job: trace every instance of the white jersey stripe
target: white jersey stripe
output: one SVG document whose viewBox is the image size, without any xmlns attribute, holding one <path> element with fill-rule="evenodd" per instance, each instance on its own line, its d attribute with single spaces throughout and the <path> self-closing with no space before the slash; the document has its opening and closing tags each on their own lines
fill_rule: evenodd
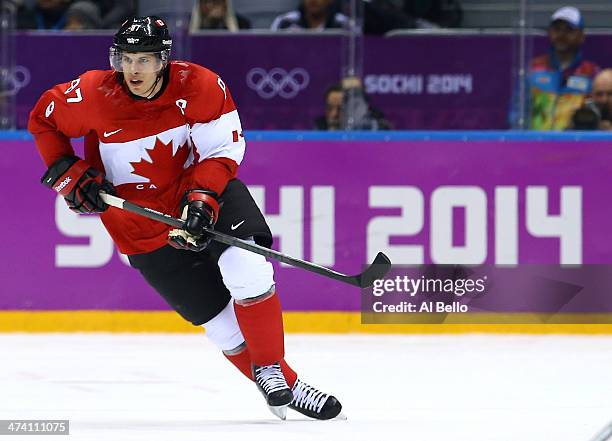
<svg viewBox="0 0 612 441">
<path fill-rule="evenodd" d="M 179 126 L 154 135 L 121 143 L 105 143 L 100 140 L 99 147 L 100 153 L 107 177 L 114 185 L 119 185 L 129 183 L 148 183 L 149 179 L 132 173 L 134 169 L 131 163 L 136 163 L 142 160 L 152 162 L 148 152 L 155 147 L 157 138 L 164 144 L 172 143 L 172 152 L 174 156 L 181 146 L 186 146 L 187 142 L 187 130 L 186 126 Z M 189 165 L 185 163 L 185 168 Z"/>
<path fill-rule="evenodd" d="M 158 139 L 164 144 L 172 146 L 172 156 L 176 155 L 179 148 L 189 148 L 189 154 L 183 168 L 186 168 L 192 164 L 194 156 L 191 148 L 195 148 L 199 155 L 200 162 L 207 158 L 228 158 L 240 164 L 244 156 L 246 144 L 243 136 L 238 112 L 234 111 L 221 115 L 218 119 L 205 123 L 197 123 L 190 127 L 183 125 L 146 137 L 125 142 L 113 143 L 106 143 L 100 140 L 99 147 L 101 157 L 106 173 L 107 178 L 115 185 L 135 183 L 148 183 L 149 179 L 134 173 L 133 163 L 137 163 L 141 161 L 152 162 L 149 151 L 154 148 Z M 190 134 L 193 146 L 189 141 Z"/>
<path fill-rule="evenodd" d="M 238 113 L 235 109 L 234 111 L 221 115 L 218 119 L 205 123 L 198 123 L 194 124 L 191 130 L 191 136 L 201 160 L 208 158 L 214 158 L 223 157 L 231 159 L 239 165 L 242 161 L 245 152 L 246 144 L 242 133 L 242 129 Z M 237 134 L 237 142 L 233 139 Z"/>
</svg>

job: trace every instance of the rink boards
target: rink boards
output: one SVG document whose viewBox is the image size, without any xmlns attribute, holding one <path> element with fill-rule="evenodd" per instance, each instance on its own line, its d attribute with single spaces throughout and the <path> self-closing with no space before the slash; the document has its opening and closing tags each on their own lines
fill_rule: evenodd
<svg viewBox="0 0 612 441">
<path fill-rule="evenodd" d="M 600 135 L 555 135 L 472 132 L 439 133 L 336 134 L 247 132 L 248 149 L 240 174 L 267 217 L 279 251 L 348 273 L 355 273 L 379 251 L 387 253 L 395 264 L 454 263 L 469 264 L 604 264 L 612 262 L 609 191 L 612 168 L 612 140 Z M 0 137 L 3 151 L 1 180 L 7 196 L 4 207 L 0 308 L 0 331 L 32 330 L 151 331 L 189 332 L 192 328 L 180 320 L 128 265 L 116 250 L 96 216 L 76 216 L 38 182 L 44 170 L 32 141 L 22 134 Z M 297 332 L 489 332 L 523 331 L 532 332 L 611 332 L 610 325 L 455 324 L 451 325 L 362 325 L 360 318 L 360 290 L 296 269 L 275 264 L 275 279 L 286 314 L 286 330 Z M 612 317 L 612 300 L 586 311 Z"/>
</svg>

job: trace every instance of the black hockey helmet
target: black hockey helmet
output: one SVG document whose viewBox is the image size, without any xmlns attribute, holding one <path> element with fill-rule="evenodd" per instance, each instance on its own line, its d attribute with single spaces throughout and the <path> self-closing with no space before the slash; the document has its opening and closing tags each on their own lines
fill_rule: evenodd
<svg viewBox="0 0 612 441">
<path fill-rule="evenodd" d="M 148 16 L 144 17 L 135 17 L 125 21 L 113 38 L 113 43 L 110 49 L 110 61 L 111 67 L 118 72 L 123 72 L 122 56 L 123 52 L 132 53 L 144 52 L 149 53 L 156 53 L 161 61 L 161 71 L 167 66 L 170 56 L 172 41 L 168 28 L 164 20 L 157 16 Z"/>
<path fill-rule="evenodd" d="M 167 26 L 161 18 L 156 16 L 148 16 L 144 17 L 136 17 L 125 21 L 113 38 L 113 46 L 126 52 L 160 52 L 164 50 L 170 50 L 172 45 L 172 40 Z"/>
</svg>

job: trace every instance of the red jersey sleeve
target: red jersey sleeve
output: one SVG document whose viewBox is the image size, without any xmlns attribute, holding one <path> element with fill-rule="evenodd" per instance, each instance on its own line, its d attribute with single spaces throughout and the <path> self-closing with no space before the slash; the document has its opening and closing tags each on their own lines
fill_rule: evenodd
<svg viewBox="0 0 612 441">
<path fill-rule="evenodd" d="M 30 114 L 28 129 L 33 136 L 40 154 L 44 162 L 49 166 L 62 156 L 75 154 L 70 142 L 70 138 L 77 138 L 85 135 L 91 130 L 84 124 L 84 115 L 87 115 L 87 93 L 83 91 L 84 84 L 87 80 L 88 73 L 70 82 L 57 85 L 44 93 L 35 106 Z"/>
<path fill-rule="evenodd" d="M 218 75 L 200 66 L 195 66 L 196 71 L 190 88 L 192 92 L 185 108 L 186 114 L 192 122 L 191 136 L 196 153 L 195 157 L 197 161 L 192 177 L 192 184 L 194 188 L 201 188 L 210 189 L 220 195 L 225 188 L 229 180 L 236 176 L 237 169 L 243 158 L 246 146 L 239 117 L 234 102 L 227 86 Z"/>
</svg>

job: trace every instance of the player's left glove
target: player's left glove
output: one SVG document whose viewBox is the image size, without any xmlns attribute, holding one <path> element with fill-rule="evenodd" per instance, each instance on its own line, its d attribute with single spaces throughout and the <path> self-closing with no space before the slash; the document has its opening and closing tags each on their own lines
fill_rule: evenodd
<svg viewBox="0 0 612 441">
<path fill-rule="evenodd" d="M 178 249 L 184 249 L 199 252 L 204 250 L 210 243 L 212 239 L 205 231 L 205 229 L 213 229 L 217 220 L 220 206 L 218 200 L 217 193 L 207 190 L 191 190 L 186 193 L 179 210 L 183 213 L 181 219 L 185 219 L 185 227 L 182 229 L 174 229 L 169 232 L 168 237 L 169 244 Z"/>
<path fill-rule="evenodd" d="M 69 208 L 73 211 L 79 213 L 95 213 L 102 212 L 108 209 L 108 205 L 101 199 L 99 192 L 102 191 L 112 195 L 117 193 L 112 183 L 105 179 L 104 174 L 90 166 L 88 163 L 75 156 L 63 156 L 51 165 L 41 179 L 41 183 L 46 186 L 53 189 L 63 196 Z"/>
</svg>

